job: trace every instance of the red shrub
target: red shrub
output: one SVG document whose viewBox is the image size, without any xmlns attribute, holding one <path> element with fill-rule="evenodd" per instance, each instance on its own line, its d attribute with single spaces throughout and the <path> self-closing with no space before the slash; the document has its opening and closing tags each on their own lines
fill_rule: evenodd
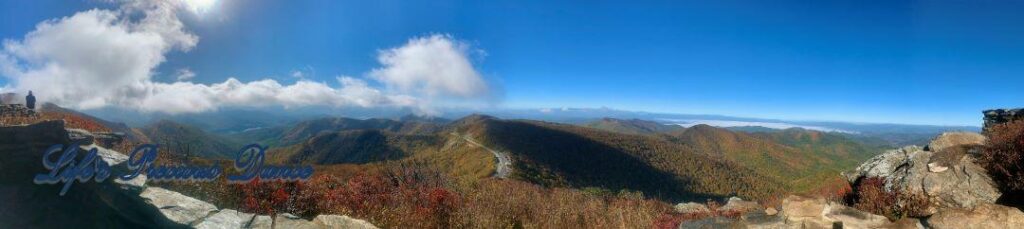
<svg viewBox="0 0 1024 229">
<path fill-rule="evenodd" d="M 896 190 L 886 190 L 886 182 L 883 178 L 875 177 L 869 177 L 860 180 L 854 188 L 850 199 L 853 203 L 853 207 L 865 211 L 884 216 L 892 220 L 895 220 L 906 217 L 920 217 L 927 216 L 930 203 L 926 197 L 922 196 L 909 194 Z"/>
<path fill-rule="evenodd" d="M 979 158 L 979 162 L 985 167 L 993 179 L 1000 187 L 1005 192 L 1017 192 L 1024 191 L 1024 120 L 1018 120 L 1018 121 L 997 125 L 991 128 L 985 133 L 989 139 L 987 146 L 982 152 Z"/>
<path fill-rule="evenodd" d="M 438 175 L 414 169 L 397 169 L 371 174 L 359 174 L 345 180 L 331 175 L 317 175 L 307 182 L 263 182 L 255 181 L 239 186 L 240 191 L 245 196 L 240 204 L 243 211 L 264 214 L 271 214 L 287 212 L 306 217 L 310 217 L 320 214 L 341 214 L 367 219 L 381 226 L 414 227 L 448 227 L 452 221 L 452 215 L 459 211 L 462 204 L 460 195 L 443 187 L 443 182 Z"/>
</svg>

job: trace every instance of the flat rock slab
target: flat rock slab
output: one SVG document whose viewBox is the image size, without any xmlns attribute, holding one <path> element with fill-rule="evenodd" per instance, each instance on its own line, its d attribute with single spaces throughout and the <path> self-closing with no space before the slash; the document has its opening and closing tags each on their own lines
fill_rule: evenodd
<svg viewBox="0 0 1024 229">
<path fill-rule="evenodd" d="M 960 229 L 979 229 L 1002 228 L 1024 228 L 1024 212 L 1016 208 L 992 204 L 983 204 L 973 209 L 945 209 L 931 216 L 927 221 L 928 225 L 932 228 L 939 229 L 955 228 Z"/>
<path fill-rule="evenodd" d="M 286 228 L 319 229 L 330 228 L 363 229 L 378 229 L 375 226 L 365 221 L 344 216 L 336 215 L 320 215 L 310 221 L 291 214 L 278 214 L 274 219 L 273 228 Z"/>
<path fill-rule="evenodd" d="M 159 209 L 162 214 L 170 220 L 183 225 L 192 225 L 205 218 L 217 210 L 216 206 L 191 197 L 186 196 L 180 193 L 156 187 L 147 187 L 140 195 L 146 202 Z"/>
<path fill-rule="evenodd" d="M 988 141 L 986 137 L 980 134 L 972 132 L 946 132 L 933 139 L 928 145 L 925 150 L 934 152 L 938 152 L 950 147 L 962 145 L 981 145 Z"/>
<path fill-rule="evenodd" d="M 226 209 L 216 213 L 208 217 L 201 222 L 196 224 L 195 228 L 200 229 L 238 229 L 245 228 L 254 217 L 254 214 L 244 213 L 229 209 Z"/>
<path fill-rule="evenodd" d="M 351 217 L 339 215 L 319 215 L 312 221 L 315 223 L 323 226 L 326 228 L 338 228 L 361 229 L 378 229 L 375 226 L 363 220 L 351 218 Z"/>
</svg>

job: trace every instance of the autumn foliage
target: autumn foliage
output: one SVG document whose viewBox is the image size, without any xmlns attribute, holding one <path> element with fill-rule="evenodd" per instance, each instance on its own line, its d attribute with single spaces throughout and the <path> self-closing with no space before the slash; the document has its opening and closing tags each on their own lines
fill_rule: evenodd
<svg viewBox="0 0 1024 229">
<path fill-rule="evenodd" d="M 0 126 L 21 125 L 25 125 L 32 124 L 44 121 L 55 120 L 64 120 L 66 128 L 83 129 L 92 132 L 108 132 L 111 130 L 95 120 L 70 113 L 60 112 L 40 112 L 33 116 L 0 116 Z"/>
<path fill-rule="evenodd" d="M 599 194 L 566 188 L 548 188 L 520 181 L 486 179 L 467 187 L 455 186 L 444 176 L 432 171 L 412 168 L 391 168 L 380 171 L 370 171 L 343 178 L 335 175 L 318 175 L 307 182 L 253 182 L 233 186 L 242 195 L 237 206 L 243 211 L 264 214 L 290 213 L 309 218 L 319 214 L 340 214 L 368 220 L 374 224 L 386 228 L 593 228 L 632 227 L 654 225 L 660 216 L 669 214 L 671 207 L 663 202 L 647 199 L 635 192 L 603 192 Z"/>
<path fill-rule="evenodd" d="M 307 217 L 312 217 L 319 214 L 340 214 L 367 219 L 379 225 L 422 228 L 427 227 L 448 227 L 452 222 L 452 216 L 461 202 L 460 196 L 454 192 L 443 187 L 444 181 L 440 176 L 415 169 L 395 169 L 373 174 L 364 173 L 345 179 L 330 175 L 319 175 L 306 182 L 262 182 L 255 180 L 237 187 L 242 195 L 240 206 L 243 211 L 264 214 L 290 213 Z"/>
<path fill-rule="evenodd" d="M 929 215 L 927 211 L 930 207 L 930 203 L 926 197 L 907 193 L 897 190 L 888 190 L 886 187 L 886 182 L 884 178 L 874 177 L 868 177 L 861 180 L 855 185 L 852 193 L 848 198 L 853 207 L 865 211 L 875 214 L 885 216 L 891 220 L 895 220 L 907 217 L 923 217 Z"/>
<path fill-rule="evenodd" d="M 997 125 L 993 127 L 985 133 L 989 139 L 986 149 L 982 151 L 979 161 L 987 170 L 992 178 L 1000 187 L 1005 192 L 1020 192 L 1024 191 L 1024 120 L 1018 120 L 1018 121 Z"/>
</svg>

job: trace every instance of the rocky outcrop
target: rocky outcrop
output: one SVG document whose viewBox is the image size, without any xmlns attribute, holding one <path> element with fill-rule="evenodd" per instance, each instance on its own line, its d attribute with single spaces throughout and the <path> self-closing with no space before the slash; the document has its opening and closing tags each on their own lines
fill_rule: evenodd
<svg viewBox="0 0 1024 229">
<path fill-rule="evenodd" d="M 935 138 L 926 146 L 924 150 L 934 152 L 940 152 L 954 146 L 973 145 L 984 145 L 988 138 L 980 134 L 972 132 L 946 132 Z"/>
<path fill-rule="evenodd" d="M 1014 121 L 1019 120 L 1024 120 L 1024 108 L 1019 108 L 1017 109 L 999 109 L 987 110 L 983 111 L 984 117 L 984 130 L 986 131 L 992 127 L 996 125 Z"/>
<path fill-rule="evenodd" d="M 5 204 L 0 210 L 0 228 L 64 228 L 70 225 L 87 228 L 130 228 L 153 227 L 169 228 L 184 227 L 169 220 L 158 211 L 139 197 L 138 192 L 126 190 L 109 178 L 102 182 L 74 182 L 65 196 L 58 196 L 62 185 L 38 185 L 33 183 L 33 177 L 37 174 L 50 172 L 41 165 L 42 151 L 56 144 L 69 145 L 70 139 L 62 120 L 42 122 L 30 125 L 0 127 L 0 172 L 0 203 Z M 120 160 L 121 157 L 101 149 L 99 153 L 102 159 L 109 162 Z"/>
<path fill-rule="evenodd" d="M 6 173 L 0 173 L 0 202 L 5 204 L 0 210 L 0 228 L 64 228 L 70 226 L 88 228 L 293 228 L 377 228 L 368 222 L 339 215 L 321 215 L 311 220 L 286 218 L 279 224 L 271 216 L 243 213 L 230 209 L 220 209 L 209 203 L 172 191 L 156 187 L 147 187 L 145 175 L 126 182 L 111 177 L 102 182 L 75 182 L 65 196 L 57 196 L 61 187 L 57 185 L 37 185 L 32 183 L 32 176 L 47 172 L 40 163 L 43 150 L 55 144 L 69 145 L 74 137 L 81 141 L 83 136 L 96 136 L 85 130 L 65 130 L 63 121 L 57 120 L 28 125 L 0 127 L 0 169 Z M 96 149 L 100 158 L 109 164 L 114 171 L 125 171 L 126 155 L 95 144 L 80 147 L 84 149 Z"/>
<path fill-rule="evenodd" d="M 738 197 L 731 197 L 726 200 L 726 204 L 718 207 L 715 211 L 722 212 L 737 213 L 760 212 L 764 212 L 765 208 L 757 202 L 751 201 L 746 201 Z M 686 203 L 680 203 L 674 206 L 675 212 L 681 214 L 695 214 L 710 213 L 713 211 L 707 205 L 694 202 L 690 202 Z"/>
<path fill-rule="evenodd" d="M 899 228 L 899 225 L 889 221 L 886 217 L 865 212 L 837 203 L 831 203 L 821 198 L 814 198 L 798 196 L 791 196 L 783 200 L 782 211 L 782 215 L 789 226 L 800 226 L 797 228 L 834 228 L 835 225 L 839 225 L 843 228 Z"/>
<path fill-rule="evenodd" d="M 229 209 L 225 209 L 211 215 L 195 225 L 195 228 L 200 229 L 238 228 L 271 228 L 272 222 L 268 216 L 263 216 L 257 221 L 256 215 L 247 213 L 244 213 Z"/>
<path fill-rule="evenodd" d="M 231 209 L 218 209 L 215 205 L 172 191 L 157 187 L 146 187 L 145 182 L 145 176 L 141 175 L 135 179 L 128 181 L 117 181 L 116 184 L 123 190 L 142 191 L 138 195 L 148 204 L 159 211 L 161 215 L 171 221 L 176 225 L 185 225 L 196 228 L 348 228 L 367 229 L 376 227 L 365 221 L 337 215 L 320 215 L 310 222 L 290 214 L 281 214 L 276 217 L 244 213 Z M 115 167 L 128 160 L 127 156 L 116 151 L 105 149 L 94 144 L 89 147 L 97 147 L 101 157 Z M 92 134 L 82 130 L 75 130 L 83 135 L 91 136 Z"/>
<path fill-rule="evenodd" d="M 869 160 L 853 171 L 843 174 L 852 183 L 856 183 L 860 180 L 867 177 L 879 177 L 886 180 L 886 189 L 900 191 L 906 194 L 917 195 L 928 197 L 933 208 L 928 211 L 934 213 L 939 208 L 947 207 L 958 208 L 971 208 L 980 204 L 993 203 L 1002 195 L 987 174 L 986 170 L 975 163 L 975 158 L 969 153 L 961 152 L 958 146 L 983 144 L 985 140 L 982 136 L 972 133 L 947 133 L 937 138 L 928 146 L 929 150 L 914 146 L 888 151 Z"/>
<path fill-rule="evenodd" d="M 756 202 L 750 201 L 746 201 L 740 198 L 736 197 L 732 197 L 728 199 L 727 203 L 718 209 L 719 211 L 728 212 L 746 212 L 763 211 L 765 208 Z"/>
<path fill-rule="evenodd" d="M 111 147 L 123 141 L 125 136 L 123 133 L 115 132 L 102 132 L 94 133 L 86 130 L 80 129 L 69 128 L 67 129 L 70 139 L 74 142 L 78 142 L 83 145 L 87 145 L 96 144 L 105 147 Z"/>
<path fill-rule="evenodd" d="M 925 228 L 918 219 L 906 219 L 891 223 L 886 217 L 865 212 L 837 203 L 830 203 L 824 199 L 798 196 L 790 196 L 783 200 L 782 211 L 775 215 L 768 214 L 764 212 L 752 211 L 737 217 L 714 217 L 698 220 L 684 222 L 680 224 L 679 228 L 908 228 Z"/>
<path fill-rule="evenodd" d="M 159 210 L 165 217 L 175 222 L 186 225 L 194 225 L 203 220 L 213 213 L 217 212 L 217 207 L 212 204 L 204 202 L 200 200 L 189 197 L 179 193 L 156 187 L 148 187 L 139 195 L 148 203 Z"/>
<path fill-rule="evenodd" d="M 1024 227 L 1024 212 L 1018 209 L 1010 207 L 993 204 L 982 204 L 972 209 L 944 209 L 928 218 L 927 223 L 931 228 L 940 229 L 952 228 L 963 229 L 1018 228 Z"/>
<path fill-rule="evenodd" d="M 21 104 L 0 104 L 0 116 L 19 117 L 31 117 L 37 115 L 35 111 L 26 107 Z"/>
</svg>

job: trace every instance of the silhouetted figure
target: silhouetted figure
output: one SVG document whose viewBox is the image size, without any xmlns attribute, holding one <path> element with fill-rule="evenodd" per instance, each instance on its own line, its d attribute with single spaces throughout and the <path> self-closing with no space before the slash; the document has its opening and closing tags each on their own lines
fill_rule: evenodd
<svg viewBox="0 0 1024 229">
<path fill-rule="evenodd" d="M 30 90 L 28 94 L 26 97 L 26 107 L 30 109 L 34 110 L 35 106 L 36 99 L 35 98 L 31 91 Z"/>
</svg>

